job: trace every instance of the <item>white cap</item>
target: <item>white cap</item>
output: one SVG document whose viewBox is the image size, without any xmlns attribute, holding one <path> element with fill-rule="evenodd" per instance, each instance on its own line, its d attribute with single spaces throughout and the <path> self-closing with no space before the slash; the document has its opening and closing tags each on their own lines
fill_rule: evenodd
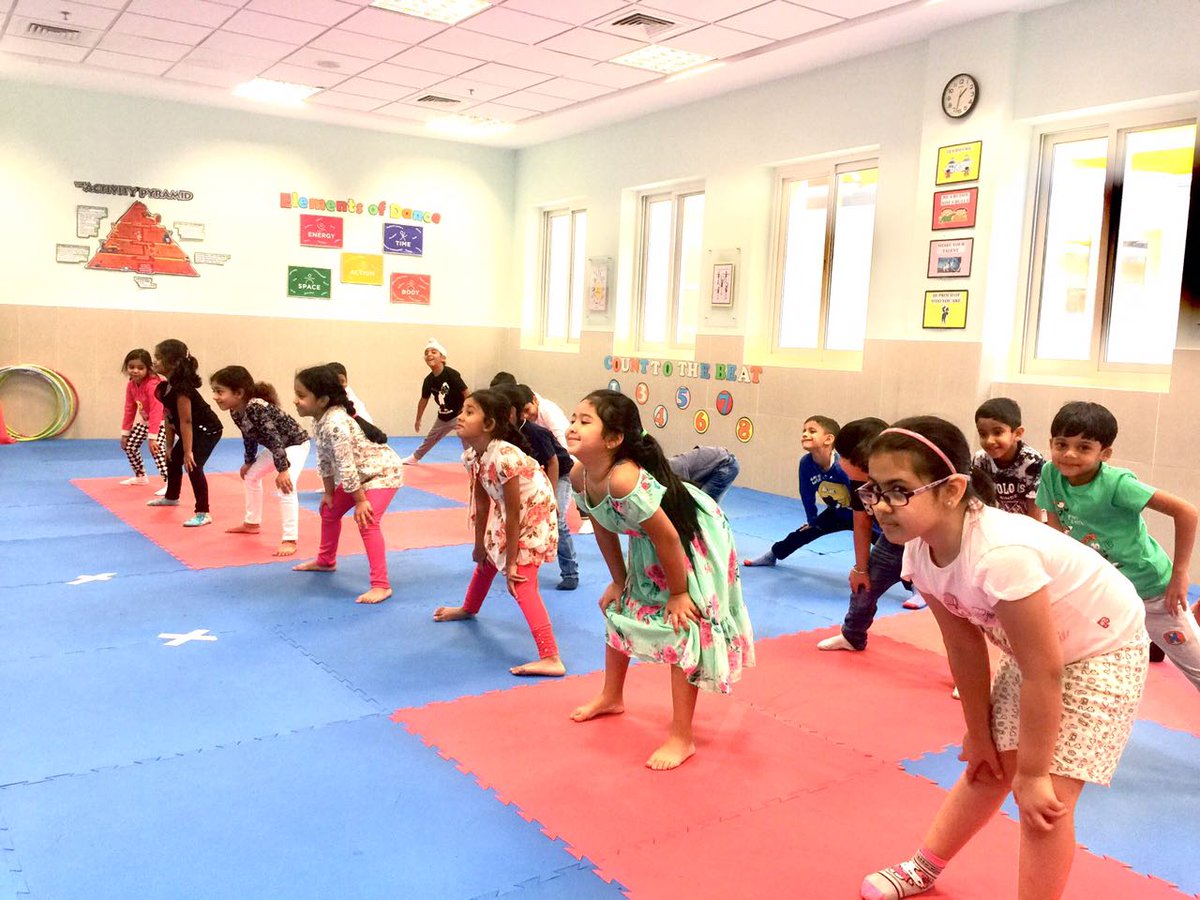
<svg viewBox="0 0 1200 900">
<path fill-rule="evenodd" d="M 432 337 L 424 344 L 423 353 L 429 349 L 433 349 L 441 353 L 444 357 L 448 355 L 444 346 L 434 338 Z"/>
</svg>

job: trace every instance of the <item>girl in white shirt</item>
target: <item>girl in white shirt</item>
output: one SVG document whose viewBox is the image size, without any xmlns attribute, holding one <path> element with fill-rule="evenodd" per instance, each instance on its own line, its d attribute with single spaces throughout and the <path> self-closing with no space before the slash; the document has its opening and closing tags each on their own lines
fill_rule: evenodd
<svg viewBox="0 0 1200 900">
<path fill-rule="evenodd" d="M 961 430 L 945 420 L 928 416 L 905 419 L 881 433 L 871 447 L 868 482 L 858 493 L 891 542 L 905 544 L 903 573 L 924 595 L 942 632 L 952 673 L 961 695 L 967 730 L 960 756 L 967 768 L 946 799 L 913 858 L 868 876 L 860 889 L 864 900 L 894 900 L 928 891 L 947 863 L 992 817 L 1011 790 L 1021 812 L 1018 893 L 1020 900 L 1061 897 L 1075 853 L 1074 808 L 1085 781 L 1107 786 L 1128 739 L 1146 677 L 1148 650 L 1143 607 L 1131 582 L 1094 551 L 1036 521 L 983 505 L 991 490 L 986 474 L 972 469 L 970 448 Z M 1005 654 L 992 680 L 985 639 L 999 647 Z"/>
</svg>

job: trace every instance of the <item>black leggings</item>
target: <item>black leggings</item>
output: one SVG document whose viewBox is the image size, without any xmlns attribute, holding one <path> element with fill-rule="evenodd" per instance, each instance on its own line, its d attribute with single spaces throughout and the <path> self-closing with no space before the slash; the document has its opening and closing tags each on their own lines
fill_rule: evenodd
<svg viewBox="0 0 1200 900">
<path fill-rule="evenodd" d="M 206 432 L 193 427 L 193 454 L 195 466 L 188 474 L 193 490 L 195 499 L 195 512 L 200 513 L 209 513 L 208 487 L 203 467 L 221 437 L 221 432 Z M 166 499 L 176 500 L 180 498 L 184 468 L 183 459 L 184 454 L 182 440 L 177 438 L 171 450 L 168 460 Z"/>
</svg>

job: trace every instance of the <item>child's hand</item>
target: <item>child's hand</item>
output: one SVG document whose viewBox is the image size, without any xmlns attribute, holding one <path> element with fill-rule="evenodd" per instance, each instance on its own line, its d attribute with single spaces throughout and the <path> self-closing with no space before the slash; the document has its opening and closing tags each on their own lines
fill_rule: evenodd
<svg viewBox="0 0 1200 900">
<path fill-rule="evenodd" d="M 870 591 L 870 579 L 866 572 L 860 572 L 852 569 L 849 575 L 849 582 L 851 593 L 856 594 L 862 591 Z"/>
<path fill-rule="evenodd" d="M 623 587 L 615 582 L 611 582 L 605 589 L 599 601 L 599 606 L 602 613 L 606 612 L 607 608 L 613 603 L 619 601 L 623 592 Z"/>
<path fill-rule="evenodd" d="M 155 438 L 150 438 L 148 443 L 151 450 L 152 454 L 157 455 L 161 452 L 159 443 Z"/>
<path fill-rule="evenodd" d="M 1041 831 L 1049 831 L 1053 829 L 1055 822 L 1067 813 L 1067 806 L 1057 798 L 1050 775 L 1032 776 L 1023 776 L 1019 774 L 1013 778 L 1012 789 L 1014 798 L 1019 808 L 1022 823 Z"/>
<path fill-rule="evenodd" d="M 356 502 L 355 506 L 354 519 L 357 525 L 361 528 L 367 527 L 375 523 L 375 518 L 371 504 L 369 500 L 365 499 Z"/>
<path fill-rule="evenodd" d="M 517 586 L 527 581 L 527 578 L 519 573 L 517 563 L 511 562 L 506 565 L 505 575 L 508 591 L 515 599 Z"/>
<path fill-rule="evenodd" d="M 187 471 L 190 472 L 196 468 L 195 458 L 193 452 L 189 451 L 184 453 L 184 465 Z"/>
<path fill-rule="evenodd" d="M 415 421 L 414 427 L 414 431 L 418 433 L 421 431 L 421 419 L 418 417 Z"/>
<path fill-rule="evenodd" d="M 128 435 L 122 435 L 120 438 L 120 445 L 123 450 L 127 448 L 129 437 Z"/>
<path fill-rule="evenodd" d="M 333 503 L 333 494 L 329 492 L 324 493 L 319 505 L 320 509 L 327 507 L 332 509 Z"/>
<path fill-rule="evenodd" d="M 1184 613 L 1188 610 L 1187 601 L 1188 580 L 1186 572 L 1178 574 L 1173 574 L 1164 594 L 1164 604 L 1167 611 L 1172 614 L 1179 614 Z"/>
<path fill-rule="evenodd" d="M 1003 770 L 993 741 L 990 735 L 977 737 L 968 732 L 964 737 L 962 750 L 957 758 L 967 763 L 965 774 L 968 782 L 997 783 L 1003 779 Z"/>
<path fill-rule="evenodd" d="M 483 564 L 487 559 L 487 555 L 486 550 L 483 545 L 478 544 L 473 548 L 472 557 L 473 562 L 477 564 Z"/>
<path fill-rule="evenodd" d="M 277 473 L 275 480 L 276 488 L 283 494 L 289 494 L 293 492 L 294 488 L 289 472 L 285 470 Z"/>
<path fill-rule="evenodd" d="M 244 480 L 247 474 L 251 467 L 251 464 L 245 462 L 239 469 L 239 477 Z"/>
<path fill-rule="evenodd" d="M 666 620 L 673 628 L 676 633 L 689 628 L 692 623 L 698 623 L 703 617 L 688 593 L 671 594 L 666 607 Z"/>
</svg>

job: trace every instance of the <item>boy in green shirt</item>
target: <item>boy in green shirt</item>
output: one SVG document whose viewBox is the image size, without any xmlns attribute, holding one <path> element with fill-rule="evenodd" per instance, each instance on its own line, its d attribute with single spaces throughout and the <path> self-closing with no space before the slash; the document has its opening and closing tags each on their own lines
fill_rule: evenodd
<svg viewBox="0 0 1200 900">
<path fill-rule="evenodd" d="M 1050 524 L 1094 549 L 1111 562 L 1132 582 L 1146 606 L 1146 625 L 1152 639 L 1200 690 L 1200 627 L 1187 605 L 1188 576 L 1197 523 L 1197 508 L 1181 498 L 1140 482 L 1130 470 L 1107 465 L 1118 430 L 1116 419 L 1104 406 L 1079 400 L 1062 406 L 1051 424 L 1051 462 L 1043 466 L 1036 504 L 1047 511 Z M 1172 517 L 1175 523 L 1174 561 L 1148 533 L 1141 514 L 1145 507 Z"/>
</svg>

